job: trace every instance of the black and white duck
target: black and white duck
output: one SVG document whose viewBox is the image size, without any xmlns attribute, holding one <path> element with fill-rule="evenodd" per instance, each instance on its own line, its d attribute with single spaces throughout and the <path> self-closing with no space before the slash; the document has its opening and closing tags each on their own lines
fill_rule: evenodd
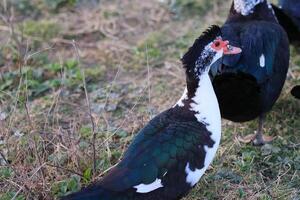
<svg viewBox="0 0 300 200">
<path fill-rule="evenodd" d="M 278 23 L 271 5 L 265 0 L 234 0 L 231 7 L 228 18 L 222 28 L 222 37 L 227 40 L 233 45 L 244 49 L 241 54 L 230 56 L 224 56 L 222 67 L 212 67 L 211 72 L 214 87 L 219 103 L 222 117 L 235 122 L 243 122 L 259 118 L 259 125 L 256 134 L 252 134 L 240 139 L 243 142 L 252 142 L 256 145 L 262 145 L 268 142 L 272 141 L 273 137 L 263 135 L 263 124 L 266 114 L 270 111 L 280 94 L 285 81 L 289 64 L 289 43 L 287 35 L 283 28 Z"/>
<path fill-rule="evenodd" d="M 153 118 L 143 129 L 141 129 L 125 153 L 118 165 L 114 168 L 96 184 L 76 193 L 70 195 L 63 198 L 65 200 L 174 200 L 179 199 L 188 193 L 189 190 L 196 185 L 212 161 L 215 155 L 220 142 L 221 134 L 221 119 L 219 107 L 209 75 L 209 70 L 212 65 L 222 59 L 224 54 L 239 54 L 241 49 L 229 45 L 228 41 L 221 40 L 221 28 L 214 26 L 205 32 L 195 41 L 193 45 L 183 57 L 182 62 L 186 72 L 186 88 L 180 100 L 172 107 Z"/>
</svg>

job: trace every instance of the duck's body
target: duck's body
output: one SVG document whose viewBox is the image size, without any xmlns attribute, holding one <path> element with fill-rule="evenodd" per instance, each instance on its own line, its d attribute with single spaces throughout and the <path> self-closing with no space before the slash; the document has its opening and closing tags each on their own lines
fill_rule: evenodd
<svg viewBox="0 0 300 200">
<path fill-rule="evenodd" d="M 219 73 L 213 78 L 213 84 L 219 103 L 222 117 L 235 122 L 245 122 L 259 117 L 263 120 L 265 113 L 269 112 L 279 96 L 286 78 L 289 62 L 289 46 L 288 39 L 285 32 L 277 22 L 272 9 L 268 3 L 264 0 L 234 0 L 227 20 L 222 28 L 222 36 L 234 45 L 242 48 L 243 52 L 239 55 L 224 57 L 222 67 Z M 260 138 L 258 144 L 265 143 Z"/>
<path fill-rule="evenodd" d="M 151 120 L 137 135 L 127 150 L 119 164 L 115 167 L 98 183 L 79 192 L 63 198 L 65 200 L 174 200 L 179 199 L 185 195 L 200 179 L 212 161 L 220 142 L 221 132 L 221 118 L 217 99 L 214 92 L 208 73 L 210 65 L 217 59 L 221 58 L 223 54 L 223 48 L 227 48 L 227 41 L 224 46 L 215 51 L 212 45 L 215 38 L 221 35 L 221 31 L 219 27 L 214 27 L 194 42 L 195 43 L 185 55 L 182 60 L 187 73 L 187 88 L 179 101 L 171 108 L 163 112 Z M 217 41 L 219 45 L 223 41 Z"/>
<path fill-rule="evenodd" d="M 272 5 L 279 23 L 286 31 L 288 35 L 290 42 L 294 44 L 300 44 L 300 1 L 298 0 L 280 0 L 279 3 L 279 7 Z"/>
<path fill-rule="evenodd" d="M 212 132 L 201 122 L 198 121 L 196 115 L 200 114 L 195 111 L 191 111 L 187 103 L 184 107 L 178 105 L 160 114 L 150 121 L 138 134 L 126 152 L 121 162 L 106 175 L 96 187 L 82 191 L 82 195 L 78 194 L 65 199 L 91 200 L 95 199 L 108 200 L 131 199 L 137 200 L 141 199 L 158 200 L 168 200 L 179 199 L 183 196 L 197 183 L 212 160 L 215 154 L 220 141 L 221 127 L 220 117 L 217 112 L 213 119 L 217 129 Z M 217 99 L 214 108 L 218 110 Z M 88 198 L 87 193 L 91 196 Z"/>
</svg>

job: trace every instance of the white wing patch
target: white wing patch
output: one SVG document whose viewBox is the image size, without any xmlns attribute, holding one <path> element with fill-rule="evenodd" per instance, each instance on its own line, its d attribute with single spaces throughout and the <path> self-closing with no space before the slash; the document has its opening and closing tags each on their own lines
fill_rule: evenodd
<svg viewBox="0 0 300 200">
<path fill-rule="evenodd" d="M 218 144 L 213 144 L 215 145 L 211 148 L 205 145 L 204 148 L 204 149 L 206 153 L 205 157 L 204 166 L 202 169 L 195 169 L 193 172 L 190 168 L 189 164 L 188 162 L 185 168 L 185 171 L 187 175 L 186 180 L 186 182 L 190 184 L 192 188 L 197 182 L 198 182 L 203 175 L 206 170 L 210 164 L 212 162 L 218 148 L 219 144 L 217 143 Z"/>
<path fill-rule="evenodd" d="M 190 168 L 189 164 L 188 162 L 185 168 L 185 171 L 187 175 L 186 180 L 186 182 L 190 184 L 192 188 L 197 182 L 198 182 L 204 173 L 206 169 L 205 168 L 199 169 L 195 169 L 195 171 L 192 171 Z"/>
<path fill-rule="evenodd" d="M 265 57 L 263 53 L 260 57 L 259 61 L 260 63 L 260 67 L 265 67 Z"/>
<path fill-rule="evenodd" d="M 136 186 L 133 187 L 137 189 L 137 191 L 135 192 L 140 193 L 147 193 L 155 190 L 164 186 L 162 185 L 161 180 L 162 179 L 156 179 L 153 183 L 147 184 L 140 184 Z"/>
</svg>

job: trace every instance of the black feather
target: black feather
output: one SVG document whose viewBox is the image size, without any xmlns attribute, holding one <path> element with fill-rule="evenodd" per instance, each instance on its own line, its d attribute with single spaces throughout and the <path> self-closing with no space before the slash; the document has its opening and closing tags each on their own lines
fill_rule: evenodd
<svg viewBox="0 0 300 200">
<path fill-rule="evenodd" d="M 288 35 L 288 37 L 291 43 L 295 44 L 300 42 L 300 26 L 298 27 L 296 22 L 297 18 L 293 18 L 293 16 L 289 16 L 289 15 L 287 12 L 272 4 L 272 7 L 278 20 L 278 21 L 283 28 L 284 28 Z M 299 25 L 300 23 L 300 18 L 299 20 Z"/>
<path fill-rule="evenodd" d="M 202 34 L 199 38 L 196 39 L 194 43 L 184 55 L 181 59 L 183 65 L 187 70 L 194 67 L 196 61 L 205 47 L 207 45 L 215 39 L 221 36 L 221 31 L 220 27 L 216 25 L 213 25 L 204 32 Z"/>
</svg>

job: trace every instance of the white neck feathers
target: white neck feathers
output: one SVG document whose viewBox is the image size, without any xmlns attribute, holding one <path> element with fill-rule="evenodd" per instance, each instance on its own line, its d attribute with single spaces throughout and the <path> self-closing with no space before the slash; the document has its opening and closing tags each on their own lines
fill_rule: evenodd
<svg viewBox="0 0 300 200">
<path fill-rule="evenodd" d="M 211 137 L 218 145 L 220 140 L 221 132 L 221 118 L 220 113 L 219 106 L 208 72 L 201 75 L 195 95 L 192 99 L 192 103 L 190 105 L 190 110 L 196 112 L 195 116 L 199 122 L 205 124 L 207 129 L 212 133 Z M 174 106 L 184 107 L 184 100 L 188 99 L 187 89 L 185 89 L 184 93 L 178 102 Z"/>
<path fill-rule="evenodd" d="M 221 117 L 220 113 L 219 106 L 214 90 L 209 76 L 208 74 L 203 74 L 200 79 L 198 86 L 196 90 L 195 95 L 192 99 L 193 101 L 190 106 L 192 111 L 196 112 L 195 116 L 199 122 L 201 122 L 205 124 L 207 129 L 212 133 L 211 137 L 216 143 L 218 145 L 220 140 L 221 132 Z"/>
</svg>

